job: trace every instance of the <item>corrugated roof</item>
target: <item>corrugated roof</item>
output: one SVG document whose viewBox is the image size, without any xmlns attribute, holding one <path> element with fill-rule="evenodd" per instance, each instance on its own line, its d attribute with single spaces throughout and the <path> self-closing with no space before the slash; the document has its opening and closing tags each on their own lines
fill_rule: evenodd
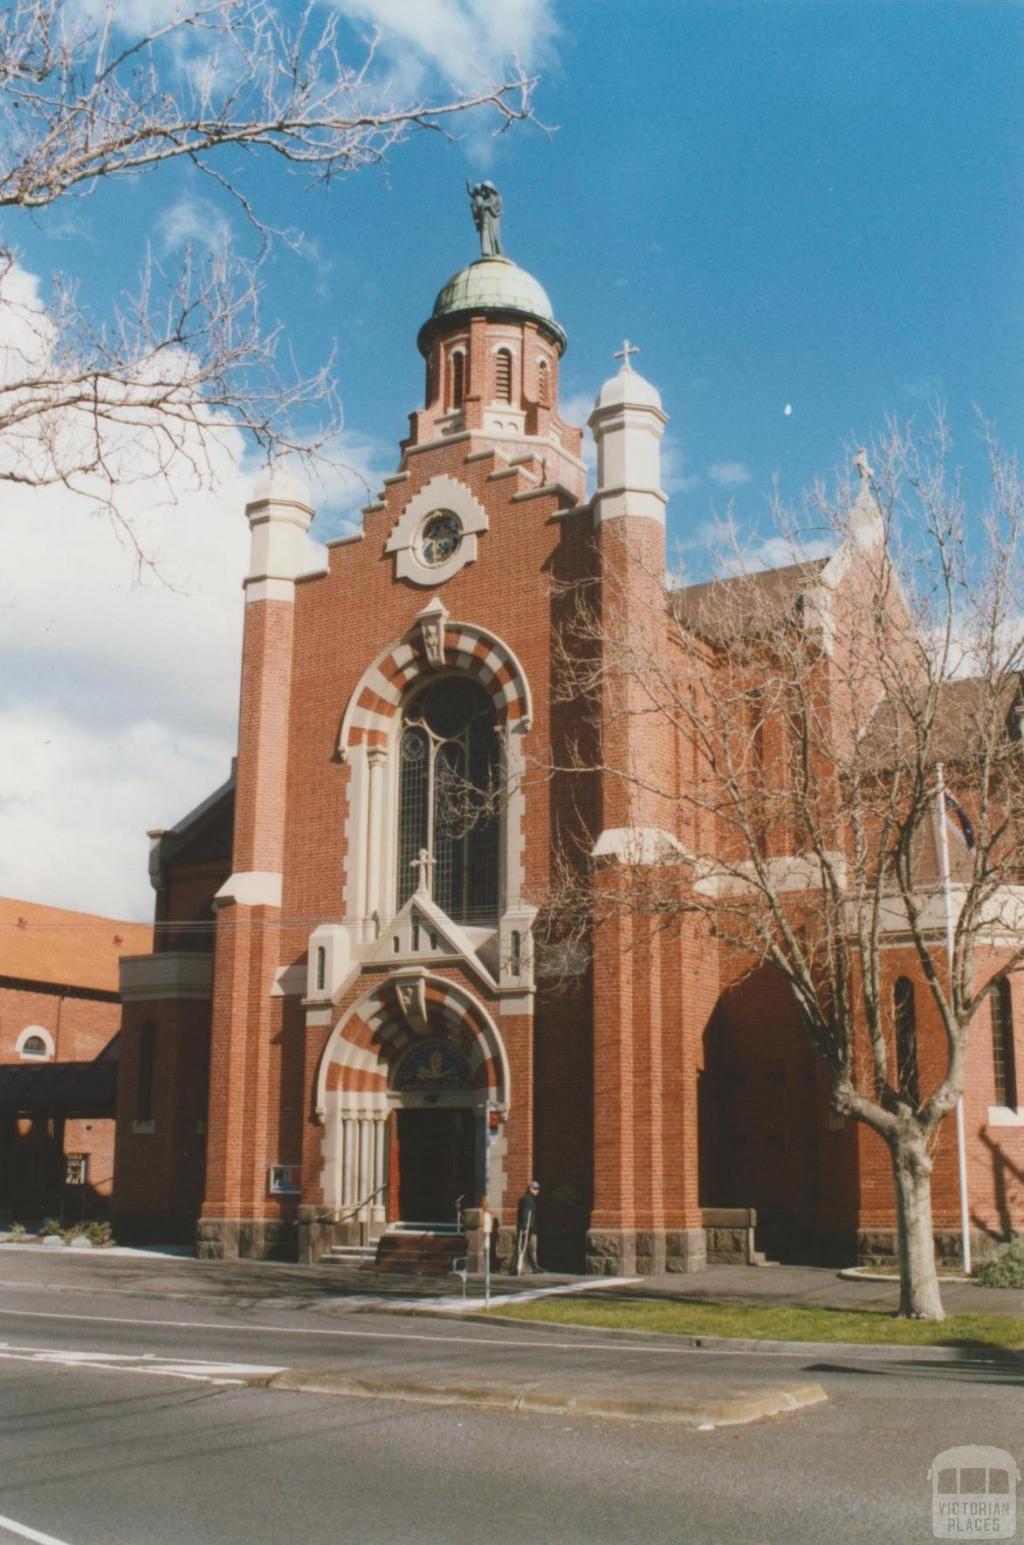
<svg viewBox="0 0 1024 1545">
<path fill-rule="evenodd" d="M 6 898 L 0 898 L 0 975 L 58 985 L 117 992 L 119 984 L 119 956 L 152 952 L 152 926 Z"/>
</svg>

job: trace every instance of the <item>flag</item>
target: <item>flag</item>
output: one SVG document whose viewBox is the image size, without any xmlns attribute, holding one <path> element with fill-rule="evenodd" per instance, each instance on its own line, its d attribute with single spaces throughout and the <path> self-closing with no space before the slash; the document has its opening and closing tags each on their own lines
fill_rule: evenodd
<svg viewBox="0 0 1024 1545">
<path fill-rule="evenodd" d="M 962 833 L 967 849 L 972 851 L 975 843 L 973 827 L 969 817 L 961 805 L 948 791 L 943 792 L 947 809 L 955 816 Z"/>
</svg>

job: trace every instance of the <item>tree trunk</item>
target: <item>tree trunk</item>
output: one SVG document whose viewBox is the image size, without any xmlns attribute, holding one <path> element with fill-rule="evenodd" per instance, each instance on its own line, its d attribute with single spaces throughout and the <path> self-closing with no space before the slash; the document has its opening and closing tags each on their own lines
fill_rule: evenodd
<svg viewBox="0 0 1024 1545">
<path fill-rule="evenodd" d="M 945 1318 L 938 1282 L 932 1221 L 931 1182 L 932 1163 L 923 1139 L 917 1132 L 912 1135 L 900 1132 L 890 1144 L 897 1201 L 897 1226 L 900 1279 L 899 1317 L 940 1320 Z"/>
</svg>

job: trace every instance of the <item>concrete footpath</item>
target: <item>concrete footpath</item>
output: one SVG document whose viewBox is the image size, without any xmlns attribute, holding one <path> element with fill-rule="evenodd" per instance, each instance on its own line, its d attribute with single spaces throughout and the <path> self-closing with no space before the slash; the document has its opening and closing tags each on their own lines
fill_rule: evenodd
<svg viewBox="0 0 1024 1545">
<path fill-rule="evenodd" d="M 406 1276 L 383 1276 L 332 1263 L 313 1266 L 250 1260 L 206 1261 L 181 1251 L 116 1248 L 82 1251 L 0 1242 L 0 1289 L 10 1277 L 73 1289 L 77 1285 L 103 1285 L 112 1291 L 246 1303 L 279 1301 L 302 1305 L 333 1302 L 354 1309 L 389 1303 L 399 1308 L 438 1298 L 454 1304 L 464 1293 L 458 1278 L 413 1278 Z M 640 1299 L 862 1310 L 895 1311 L 899 1297 L 896 1280 L 843 1279 L 834 1268 L 779 1265 L 767 1267 L 713 1266 L 702 1272 L 612 1279 L 543 1273 L 518 1280 L 498 1273 L 491 1280 L 495 1300 L 532 1290 L 573 1287 Z M 945 1281 L 940 1285 L 947 1314 L 971 1313 L 1024 1316 L 1024 1291 L 986 1288 L 965 1280 Z M 481 1279 L 470 1279 L 466 1295 L 476 1300 L 482 1291 Z"/>
</svg>

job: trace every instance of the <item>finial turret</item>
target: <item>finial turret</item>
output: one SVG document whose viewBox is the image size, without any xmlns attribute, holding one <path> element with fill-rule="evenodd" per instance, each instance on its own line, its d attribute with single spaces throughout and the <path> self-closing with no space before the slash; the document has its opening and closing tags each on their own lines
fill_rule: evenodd
<svg viewBox="0 0 1024 1545">
<path fill-rule="evenodd" d="M 500 235 L 500 218 L 502 210 L 501 196 L 494 184 L 486 180 L 474 185 L 467 178 L 467 190 L 470 198 L 473 220 L 480 239 L 482 257 L 504 256 Z"/>
</svg>

